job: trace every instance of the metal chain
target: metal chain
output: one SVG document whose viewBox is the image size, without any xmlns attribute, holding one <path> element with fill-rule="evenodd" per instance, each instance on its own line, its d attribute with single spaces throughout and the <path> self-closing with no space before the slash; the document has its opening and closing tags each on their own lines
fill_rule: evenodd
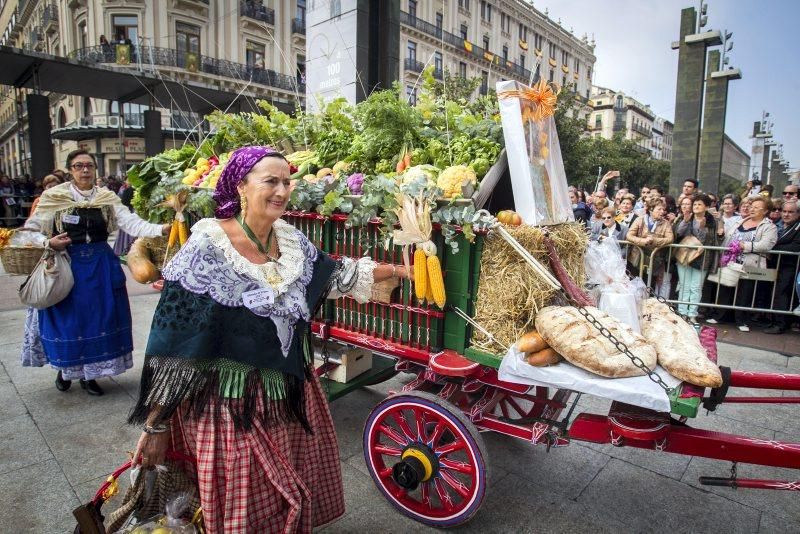
<svg viewBox="0 0 800 534">
<path fill-rule="evenodd" d="M 649 379 L 661 387 L 669 395 L 673 390 L 662 380 L 660 376 L 647 366 L 639 357 L 632 353 L 625 343 L 616 338 L 607 327 L 603 326 L 598 319 L 585 308 L 575 305 L 575 307 L 581 315 L 607 339 L 613 344 L 615 348 L 627 356 L 636 367 L 645 372 Z"/>
</svg>

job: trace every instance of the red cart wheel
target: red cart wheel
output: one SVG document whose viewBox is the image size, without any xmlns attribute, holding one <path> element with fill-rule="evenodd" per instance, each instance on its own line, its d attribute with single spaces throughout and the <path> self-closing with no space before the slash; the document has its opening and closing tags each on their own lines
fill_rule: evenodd
<svg viewBox="0 0 800 534">
<path fill-rule="evenodd" d="M 411 392 L 390 397 L 378 404 L 371 412 L 364 429 L 363 444 L 366 463 L 377 487 L 399 511 L 417 521 L 433 527 L 453 527 L 464 523 L 473 517 L 480 507 L 489 483 L 489 470 L 488 457 L 482 438 L 473 424 L 452 404 L 428 393 Z"/>
</svg>

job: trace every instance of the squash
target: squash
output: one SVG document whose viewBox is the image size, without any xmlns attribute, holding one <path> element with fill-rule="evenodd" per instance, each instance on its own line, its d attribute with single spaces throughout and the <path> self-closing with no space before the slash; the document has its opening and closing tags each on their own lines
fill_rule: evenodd
<svg viewBox="0 0 800 534">
<path fill-rule="evenodd" d="M 132 245 L 126 257 L 128 267 L 134 279 L 138 282 L 142 284 L 154 282 L 160 278 L 160 273 L 158 269 L 152 262 L 149 252 L 145 247 L 141 240 L 137 239 Z"/>
</svg>

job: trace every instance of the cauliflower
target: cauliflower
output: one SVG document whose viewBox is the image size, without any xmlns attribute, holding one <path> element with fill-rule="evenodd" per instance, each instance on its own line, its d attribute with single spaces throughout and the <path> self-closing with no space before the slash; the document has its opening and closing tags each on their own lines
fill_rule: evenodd
<svg viewBox="0 0 800 534">
<path fill-rule="evenodd" d="M 347 186 L 349 190 L 351 195 L 361 195 L 362 193 L 363 182 L 365 177 L 362 173 L 354 173 L 347 178 Z"/>
<path fill-rule="evenodd" d="M 462 165 L 447 167 L 439 176 L 437 183 L 438 187 L 443 190 L 443 196 L 450 199 L 462 196 L 466 197 L 471 195 L 477 183 L 477 177 L 474 171 L 469 167 Z"/>
<path fill-rule="evenodd" d="M 407 184 L 419 180 L 423 180 L 432 183 L 436 183 L 437 177 L 439 172 L 438 168 L 431 165 L 419 165 L 408 168 L 402 175 L 402 183 Z"/>
</svg>

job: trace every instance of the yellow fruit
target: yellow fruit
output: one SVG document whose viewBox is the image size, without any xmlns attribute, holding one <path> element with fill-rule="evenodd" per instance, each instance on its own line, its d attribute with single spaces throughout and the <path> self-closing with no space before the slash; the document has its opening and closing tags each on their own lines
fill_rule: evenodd
<svg viewBox="0 0 800 534">
<path fill-rule="evenodd" d="M 323 178 L 326 176 L 333 174 L 333 170 L 330 168 L 321 168 L 316 174 L 316 178 L 319 179 Z"/>
<path fill-rule="evenodd" d="M 431 286 L 433 299 L 436 304 L 439 308 L 443 308 L 446 302 L 446 298 L 440 262 L 438 256 L 431 256 L 427 258 L 427 266 L 428 282 Z"/>
<path fill-rule="evenodd" d="M 417 248 L 414 254 L 414 260 L 413 264 L 415 293 L 418 300 L 421 300 L 425 298 L 428 291 L 428 286 L 426 256 L 424 252 L 421 248 Z"/>
</svg>

